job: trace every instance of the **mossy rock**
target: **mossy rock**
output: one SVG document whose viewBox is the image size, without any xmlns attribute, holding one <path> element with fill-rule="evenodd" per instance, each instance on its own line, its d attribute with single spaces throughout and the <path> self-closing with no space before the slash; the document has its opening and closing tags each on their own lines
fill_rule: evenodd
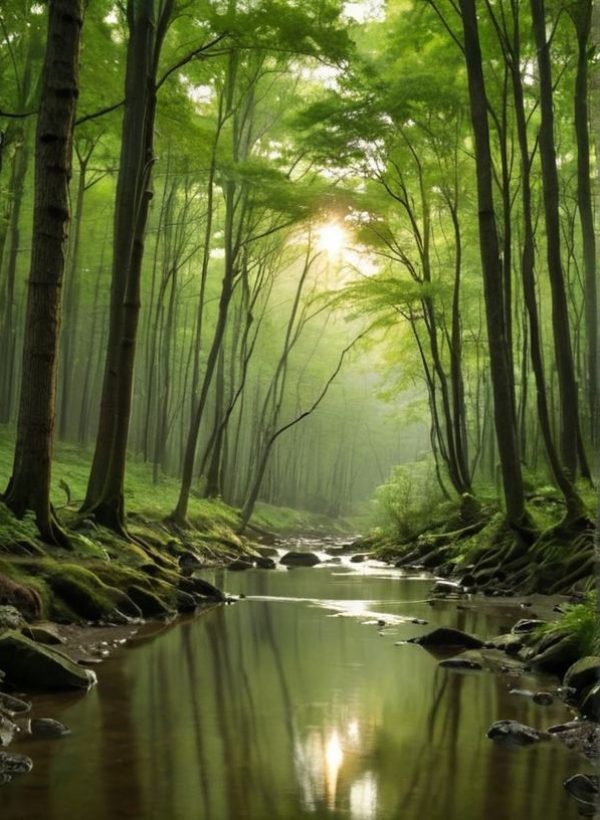
<svg viewBox="0 0 600 820">
<path fill-rule="evenodd" d="M 596 656 L 587 656 L 576 661 L 573 665 L 569 667 L 564 676 L 563 683 L 565 687 L 573 688 L 579 693 L 588 687 L 600 682 L 600 657 Z"/>
<path fill-rule="evenodd" d="M 86 689 L 96 683 L 96 676 L 92 671 L 79 666 L 61 653 L 36 643 L 15 631 L 10 631 L 0 636 L 0 665 L 11 683 L 28 688 L 61 690 L 66 689 Z"/>
</svg>

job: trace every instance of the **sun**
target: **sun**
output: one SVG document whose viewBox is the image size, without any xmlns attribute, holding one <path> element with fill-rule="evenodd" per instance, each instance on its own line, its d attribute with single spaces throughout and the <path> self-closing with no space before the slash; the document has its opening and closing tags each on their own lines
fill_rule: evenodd
<svg viewBox="0 0 600 820">
<path fill-rule="evenodd" d="M 334 257 L 338 256 L 345 246 L 347 239 L 346 231 L 338 223 L 332 222 L 322 226 L 319 231 L 318 246 L 319 250 L 325 251 L 330 257 Z"/>
</svg>

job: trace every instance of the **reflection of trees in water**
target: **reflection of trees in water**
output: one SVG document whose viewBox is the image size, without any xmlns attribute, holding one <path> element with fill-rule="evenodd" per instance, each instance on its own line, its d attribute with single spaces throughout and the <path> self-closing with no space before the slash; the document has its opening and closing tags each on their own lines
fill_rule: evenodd
<svg viewBox="0 0 600 820">
<path fill-rule="evenodd" d="M 210 806 L 210 788 L 208 762 L 205 750 L 205 737 L 206 731 L 204 726 L 203 711 L 200 700 L 201 696 L 200 677 L 196 675 L 195 663 L 198 659 L 194 652 L 194 647 L 192 641 L 193 629 L 194 625 L 188 623 L 180 630 L 182 651 L 187 682 L 187 693 L 192 714 L 194 739 L 198 768 L 198 773 L 205 815 L 208 819 L 211 815 Z"/>
</svg>

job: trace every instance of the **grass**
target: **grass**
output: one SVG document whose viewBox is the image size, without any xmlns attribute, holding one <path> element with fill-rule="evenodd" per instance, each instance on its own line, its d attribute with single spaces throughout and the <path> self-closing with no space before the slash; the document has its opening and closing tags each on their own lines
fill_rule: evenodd
<svg viewBox="0 0 600 820">
<path fill-rule="evenodd" d="M 547 624 L 540 628 L 539 635 L 552 634 L 567 635 L 573 637 L 581 656 L 600 654 L 600 623 L 598 609 L 597 592 L 590 592 L 584 602 L 568 606 L 559 621 Z"/>
</svg>

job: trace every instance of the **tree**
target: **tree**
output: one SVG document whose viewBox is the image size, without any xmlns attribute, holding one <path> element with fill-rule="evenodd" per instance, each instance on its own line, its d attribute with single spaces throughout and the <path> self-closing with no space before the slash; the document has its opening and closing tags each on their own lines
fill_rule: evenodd
<svg viewBox="0 0 600 820">
<path fill-rule="evenodd" d="M 51 474 L 61 303 L 67 231 L 69 220 L 69 183 L 71 171 L 73 132 L 78 95 L 80 32 L 82 24 L 82 0 L 51 0 L 49 7 L 48 31 L 43 73 L 43 86 L 36 132 L 35 153 L 35 191 L 32 250 L 28 292 L 17 436 L 12 475 L 4 497 L 5 502 L 19 518 L 29 509 L 34 511 L 40 534 L 48 543 L 65 544 L 66 537 L 57 523 L 50 501 Z"/>
</svg>

